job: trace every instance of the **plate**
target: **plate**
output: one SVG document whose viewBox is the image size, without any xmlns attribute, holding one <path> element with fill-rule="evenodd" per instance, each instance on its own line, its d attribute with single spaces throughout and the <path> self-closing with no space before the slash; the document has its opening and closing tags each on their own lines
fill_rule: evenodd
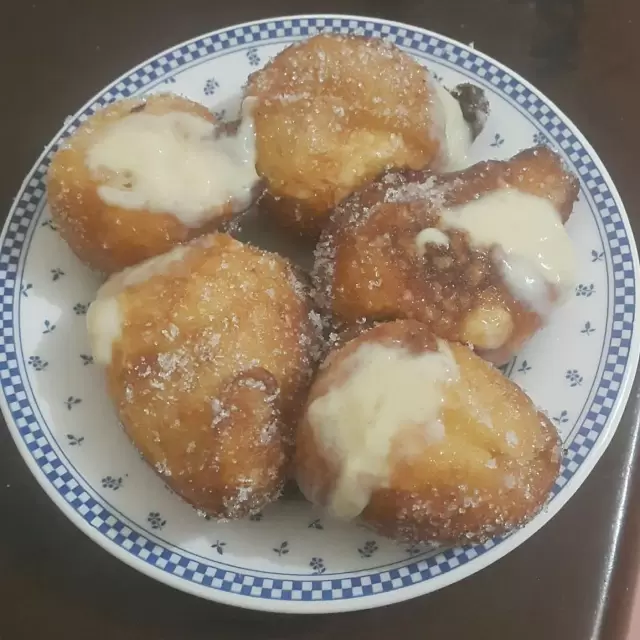
<svg viewBox="0 0 640 640">
<path fill-rule="evenodd" d="M 640 344 L 634 320 L 638 260 L 630 226 L 616 189 L 599 158 L 571 121 L 537 90 L 507 68 L 474 49 L 422 29 L 374 19 L 339 16 L 306 16 L 260 21 L 218 31 L 163 52 L 122 76 L 69 118 L 26 178 L 7 220 L 0 244 L 0 272 L 2 309 L 0 371 L 2 406 L 9 428 L 31 471 L 60 509 L 82 530 L 115 556 L 159 581 L 212 600 L 250 608 L 284 612 L 330 612 L 380 606 L 430 592 L 473 574 L 518 546 L 549 520 L 581 485 L 610 441 L 621 416 L 636 369 Z M 290 43 L 323 30 L 360 33 L 387 38 L 428 66 L 448 86 L 469 80 L 485 88 L 491 104 L 491 117 L 474 147 L 475 159 L 505 158 L 534 143 L 555 146 L 580 180 L 580 197 L 567 228 L 577 248 L 580 277 L 571 299 L 509 365 L 506 371 L 553 420 L 561 432 L 566 454 L 548 506 L 533 522 L 509 536 L 470 546 L 445 549 L 399 546 L 357 526 L 333 522 L 302 501 L 282 501 L 247 521 L 220 523 L 202 518 L 170 492 L 142 461 L 120 428 L 106 393 L 103 372 L 91 359 L 84 317 L 100 281 L 97 276 L 81 266 L 58 235 L 46 206 L 45 177 L 53 152 L 91 113 L 120 98 L 170 90 L 204 103 L 223 117 L 234 112 L 246 76 Z"/>
</svg>

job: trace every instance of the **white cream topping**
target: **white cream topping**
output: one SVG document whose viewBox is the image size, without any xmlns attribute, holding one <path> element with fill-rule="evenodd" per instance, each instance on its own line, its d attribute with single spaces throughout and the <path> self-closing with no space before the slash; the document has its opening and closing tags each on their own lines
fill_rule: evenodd
<svg viewBox="0 0 640 640">
<path fill-rule="evenodd" d="M 90 306 L 87 315 L 87 326 L 91 347 L 92 354 L 95 362 L 105 366 L 111 364 L 113 344 L 121 339 L 123 318 L 117 298 L 110 297 L 94 301 Z"/>
<path fill-rule="evenodd" d="M 453 355 L 445 342 L 439 341 L 438 351 L 413 354 L 403 347 L 364 343 L 340 365 L 347 378 L 309 406 L 308 415 L 310 425 L 319 441 L 338 460 L 340 471 L 335 489 L 327 507 L 334 516 L 348 519 L 358 516 L 366 506 L 374 489 L 388 485 L 390 472 L 389 457 L 393 441 L 407 428 L 422 427 L 425 443 L 437 442 L 445 436 L 445 428 L 440 419 L 444 386 L 458 377 L 458 368 Z"/>
<path fill-rule="evenodd" d="M 548 281 L 540 269 L 532 268 L 530 263 L 516 255 L 508 255 L 501 251 L 497 251 L 493 256 L 504 281 L 515 299 L 525 302 L 528 306 L 543 318 L 550 313 L 553 307 L 552 300 L 550 299 Z M 557 285 L 560 293 L 567 290 L 572 285 L 572 278 L 565 284 Z"/>
<path fill-rule="evenodd" d="M 147 281 L 153 276 L 162 274 L 166 272 L 170 264 L 184 259 L 188 252 L 192 249 L 192 245 L 177 245 L 166 253 L 153 257 L 133 266 L 126 268 L 118 273 L 111 275 L 105 283 L 99 289 L 96 297 L 98 299 L 115 296 L 124 291 L 127 287 Z M 204 240 L 198 240 L 199 244 Z"/>
<path fill-rule="evenodd" d="M 548 199 L 509 188 L 501 188 L 463 205 L 441 211 L 440 226 L 446 229 L 460 229 L 466 231 L 473 247 L 488 249 L 495 246 L 494 256 L 506 284 L 514 296 L 541 315 L 546 314 L 550 307 L 549 286 L 562 295 L 574 285 L 576 262 L 573 245 L 554 206 Z"/>
<path fill-rule="evenodd" d="M 464 118 L 459 102 L 438 82 L 428 75 L 429 83 L 434 93 L 432 101 L 435 121 L 443 147 L 439 159 L 440 169 L 445 172 L 461 170 L 469 165 L 468 156 L 473 139 L 471 128 Z"/>
<path fill-rule="evenodd" d="M 220 207 L 230 204 L 236 212 L 250 205 L 252 190 L 259 179 L 255 169 L 255 135 L 252 114 L 253 100 L 244 100 L 242 124 L 235 135 L 218 135 L 217 127 L 202 117 L 183 112 L 173 112 L 161 115 L 153 115 L 142 112 L 131 114 L 110 125 L 99 140 L 89 148 L 86 157 L 86 164 L 96 179 L 104 179 L 104 174 L 113 175 L 111 182 L 98 187 L 99 197 L 108 204 L 129 209 L 145 209 L 154 212 L 171 213 L 187 226 L 198 226 L 218 215 Z"/>
<path fill-rule="evenodd" d="M 449 246 L 449 237 L 441 230 L 435 227 L 430 227 L 424 229 L 417 234 L 416 239 L 416 245 L 419 253 L 423 254 L 425 250 L 425 246 L 428 244 L 434 244 L 440 246 Z"/>
<path fill-rule="evenodd" d="M 475 347 L 483 349 L 497 349 L 505 344 L 512 334 L 514 327 L 513 317 L 505 307 L 492 305 L 480 305 L 469 312 L 463 321 L 461 337 L 462 341 L 472 343 Z"/>
<path fill-rule="evenodd" d="M 122 336 L 122 329 L 123 319 L 118 297 L 126 288 L 146 281 L 152 277 L 166 272 L 170 264 L 182 260 L 190 249 L 190 246 L 178 246 L 167 253 L 150 259 L 111 276 L 100 288 L 96 294 L 96 298 L 89 308 L 87 315 L 87 326 L 92 352 L 95 362 L 106 366 L 111 363 L 113 346 Z"/>
</svg>

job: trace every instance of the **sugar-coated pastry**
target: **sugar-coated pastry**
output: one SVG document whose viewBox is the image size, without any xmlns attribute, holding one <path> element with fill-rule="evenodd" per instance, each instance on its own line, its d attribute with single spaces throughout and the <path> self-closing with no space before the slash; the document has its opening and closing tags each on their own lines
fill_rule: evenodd
<svg viewBox="0 0 640 640">
<path fill-rule="evenodd" d="M 576 178 L 565 170 L 560 158 L 546 146 L 522 151 L 510 160 L 482 162 L 460 172 L 439 175 L 428 171 L 391 172 L 351 196 L 337 208 L 318 245 L 313 276 L 320 306 L 330 313 L 337 324 L 352 324 L 360 319 L 379 320 L 414 318 L 426 324 L 437 336 L 471 344 L 484 357 L 498 364 L 506 362 L 541 325 L 574 285 L 575 265 L 573 246 L 564 226 L 579 192 Z"/>
<path fill-rule="evenodd" d="M 474 135 L 482 125 L 478 110 L 486 112 L 489 106 L 476 93 L 465 91 L 463 97 L 468 107 L 464 115 L 457 100 L 437 82 L 419 62 L 387 41 L 347 35 L 321 34 L 287 48 L 249 79 L 246 95 L 256 98 L 255 117 L 258 173 L 265 179 L 266 192 L 261 204 L 273 216 L 288 227 L 309 235 L 317 235 L 326 222 L 333 207 L 346 196 L 387 169 L 397 167 L 420 169 L 432 165 L 440 168 L 465 166 L 466 155 Z"/>
<path fill-rule="evenodd" d="M 227 132 L 216 126 L 214 117 L 204 106 L 175 95 L 161 94 L 141 99 L 127 99 L 108 106 L 87 119 L 58 150 L 52 161 L 48 176 L 48 198 L 52 216 L 64 238 L 82 262 L 96 270 L 112 273 L 167 251 L 175 245 L 217 228 L 235 214 L 246 209 L 257 194 L 259 180 L 255 170 L 255 147 L 250 103 L 246 104 L 243 120 L 237 131 Z"/>
<path fill-rule="evenodd" d="M 296 477 L 304 496 L 336 517 L 349 520 L 359 518 L 385 536 L 402 541 L 460 544 L 502 534 L 526 522 L 543 506 L 559 471 L 561 448 L 556 430 L 517 386 L 464 345 L 436 338 L 426 326 L 410 319 L 375 326 L 331 353 L 313 383 L 297 438 Z"/>
<path fill-rule="evenodd" d="M 241 243 L 224 234 L 212 234 L 114 275 L 103 285 L 88 312 L 88 328 L 95 360 L 106 367 L 108 390 L 127 434 L 148 462 L 174 491 L 201 511 L 219 518 L 237 518 L 257 511 L 280 495 L 289 467 L 295 431 L 306 396 L 318 347 L 318 321 L 311 309 L 307 289 L 288 260 Z"/>
</svg>

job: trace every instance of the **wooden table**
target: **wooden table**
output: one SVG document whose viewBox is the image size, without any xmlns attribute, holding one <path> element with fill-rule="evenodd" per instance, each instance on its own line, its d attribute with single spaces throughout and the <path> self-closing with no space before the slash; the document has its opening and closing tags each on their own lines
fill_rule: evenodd
<svg viewBox="0 0 640 640">
<path fill-rule="evenodd" d="M 590 638 L 623 638 L 637 566 L 637 542 L 640 538 L 640 486 L 633 481 L 638 439 L 638 399 L 635 391 L 614 441 L 578 494 L 543 530 L 504 559 L 467 580 L 429 596 L 374 611 L 319 617 L 276 616 L 231 609 L 176 592 L 131 570 L 84 537 L 50 502 L 21 461 L 6 429 L 0 429 L 0 639 L 138 640 L 362 638 L 538 640 L 586 640 Z M 0 27 L 2 154 L 0 162 L 0 204 L 6 213 L 26 171 L 65 119 L 91 95 L 133 65 L 171 45 L 213 29 L 261 17 L 314 12 L 338 12 L 378 16 L 419 25 L 470 43 L 522 73 L 556 102 L 575 121 L 597 149 L 618 185 L 636 229 L 640 228 L 640 180 L 638 176 L 640 77 L 640 3 L 636 0 L 339 0 L 280 0 L 219 3 L 208 0 L 112 0 L 103 3 L 69 0 L 7 0 L 3 5 Z M 628 510 L 629 495 L 637 494 Z"/>
</svg>

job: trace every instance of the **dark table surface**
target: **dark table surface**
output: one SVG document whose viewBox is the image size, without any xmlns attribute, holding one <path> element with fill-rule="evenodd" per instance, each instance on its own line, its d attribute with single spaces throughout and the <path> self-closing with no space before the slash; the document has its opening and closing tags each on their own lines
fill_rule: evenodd
<svg viewBox="0 0 640 640">
<path fill-rule="evenodd" d="M 633 471 L 637 451 L 638 399 L 635 391 L 613 442 L 579 492 L 544 529 L 501 561 L 462 582 L 428 596 L 374 611 L 318 617 L 268 615 L 229 608 L 177 592 L 126 567 L 80 533 L 53 505 L 28 472 L 4 427 L 0 427 L 0 640 L 39 638 L 145 640 L 237 639 L 404 638 L 523 640 L 587 640 L 592 638 L 623 639 L 638 565 L 637 553 L 640 536 L 640 485 Z M 4 153 L 0 154 L 0 203 L 6 212 L 25 173 L 67 116 L 112 79 L 158 51 L 206 31 L 257 18 L 300 13 L 329 12 L 368 15 L 412 23 L 469 42 L 524 75 L 556 102 L 577 124 L 595 146 L 617 183 L 636 231 L 640 229 L 640 182 L 638 176 L 640 73 L 640 2 L 636 0 L 329 0 L 273 0 L 218 3 L 212 0 L 113 0 L 97 3 L 81 0 L 5 0 L 0 18 L 0 118 Z"/>
</svg>

